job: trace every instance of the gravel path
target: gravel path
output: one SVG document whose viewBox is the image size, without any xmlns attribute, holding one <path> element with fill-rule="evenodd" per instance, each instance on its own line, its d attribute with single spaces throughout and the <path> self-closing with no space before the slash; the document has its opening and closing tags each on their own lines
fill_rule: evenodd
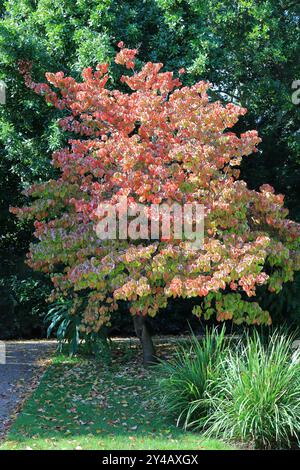
<svg viewBox="0 0 300 470">
<path fill-rule="evenodd" d="M 56 346 L 55 341 L 18 341 L 14 342 L 10 341 L 5 343 L 6 351 L 6 364 L 0 363 L 0 439 L 3 437 L 11 422 L 15 414 L 18 412 L 25 397 L 30 394 L 41 377 L 48 359 L 54 351 Z"/>
</svg>

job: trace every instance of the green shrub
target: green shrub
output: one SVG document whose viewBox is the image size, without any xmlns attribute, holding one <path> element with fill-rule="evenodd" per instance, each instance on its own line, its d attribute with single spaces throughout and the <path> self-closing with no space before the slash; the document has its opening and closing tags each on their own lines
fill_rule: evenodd
<svg viewBox="0 0 300 470">
<path fill-rule="evenodd" d="M 295 442 L 299 443 L 300 427 L 300 354 L 299 350 L 292 352 L 293 337 L 276 332 L 271 335 L 267 345 L 257 332 L 252 337 L 248 334 L 244 343 L 242 340 L 237 350 L 227 350 L 227 354 L 219 367 L 217 375 L 210 379 L 205 393 L 206 398 L 195 401 L 190 410 L 191 415 L 199 414 L 198 420 L 190 421 L 190 425 L 197 426 L 205 430 L 208 435 L 220 436 L 227 439 L 237 439 L 249 443 L 254 443 L 256 448 L 281 448 L 290 447 Z M 208 411 L 206 417 L 200 416 L 204 405 Z"/>
<path fill-rule="evenodd" d="M 225 330 L 224 326 L 219 333 L 216 328 L 206 331 L 204 338 L 199 341 L 193 334 L 190 340 L 188 346 L 179 346 L 173 358 L 169 361 L 163 361 L 157 367 L 160 378 L 156 384 L 157 392 L 161 398 L 162 407 L 177 418 L 177 424 L 187 425 L 189 420 L 193 418 L 193 413 L 191 413 L 191 406 L 195 401 L 203 398 L 207 386 L 208 380 L 212 380 L 226 352 L 227 346 L 224 341 Z M 196 416 L 205 415 L 206 409 L 206 403 L 201 402 L 197 402 L 199 405 L 196 410 Z"/>
<path fill-rule="evenodd" d="M 52 304 L 44 318 L 44 322 L 48 325 L 47 332 L 47 337 L 50 337 L 55 331 L 55 335 L 59 343 L 58 349 L 62 352 L 63 344 L 66 343 L 69 345 L 69 351 L 70 355 L 74 354 L 77 352 L 80 342 L 80 332 L 79 328 L 81 321 L 81 317 L 75 312 L 71 314 L 73 303 L 71 299 L 62 299 L 64 300 L 57 301 Z"/>
<path fill-rule="evenodd" d="M 52 304 L 44 318 L 44 322 L 48 325 L 47 332 L 47 338 L 54 334 L 58 341 L 58 351 L 61 352 L 64 350 L 64 345 L 67 345 L 69 355 L 71 356 L 79 352 L 88 355 L 93 355 L 96 359 L 109 364 L 111 357 L 110 344 L 107 335 L 107 330 L 103 328 L 100 332 L 83 333 L 80 328 L 82 321 L 82 309 L 75 307 L 74 300 L 70 298 L 66 298 L 57 301 Z"/>
<path fill-rule="evenodd" d="M 42 278 L 38 279 L 29 277 L 21 278 L 15 275 L 0 277 L 0 340 L 4 340 L 24 338 L 32 338 L 43 337 L 45 334 L 45 326 L 43 322 L 43 317 L 48 308 L 46 300 L 51 291 L 51 287 L 48 281 Z"/>
</svg>

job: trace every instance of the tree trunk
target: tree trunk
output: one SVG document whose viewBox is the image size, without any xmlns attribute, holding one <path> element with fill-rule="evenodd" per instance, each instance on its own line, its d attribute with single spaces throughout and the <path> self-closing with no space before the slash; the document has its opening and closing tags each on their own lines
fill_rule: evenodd
<svg viewBox="0 0 300 470">
<path fill-rule="evenodd" d="M 157 361 L 155 355 L 155 349 L 152 340 L 151 336 L 147 327 L 145 317 L 136 315 L 133 317 L 133 321 L 136 334 L 140 341 L 142 347 L 143 355 L 143 362 L 144 366 L 154 365 Z"/>
</svg>

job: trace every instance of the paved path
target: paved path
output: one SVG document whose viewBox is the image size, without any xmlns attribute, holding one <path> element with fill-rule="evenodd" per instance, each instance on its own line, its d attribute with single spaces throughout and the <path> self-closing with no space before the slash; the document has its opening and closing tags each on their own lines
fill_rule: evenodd
<svg viewBox="0 0 300 470">
<path fill-rule="evenodd" d="M 55 341 L 18 341 L 14 342 L 10 341 L 5 343 L 6 353 L 6 363 L 2 364 L 0 359 L 0 439 L 4 434 L 9 425 L 14 413 L 17 412 L 23 400 L 33 389 L 34 385 L 40 378 L 44 370 L 46 362 L 54 351 L 56 346 Z"/>
</svg>

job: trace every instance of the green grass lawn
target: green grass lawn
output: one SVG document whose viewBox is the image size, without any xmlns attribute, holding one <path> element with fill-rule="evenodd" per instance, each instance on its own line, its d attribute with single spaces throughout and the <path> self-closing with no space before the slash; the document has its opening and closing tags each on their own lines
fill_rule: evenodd
<svg viewBox="0 0 300 470">
<path fill-rule="evenodd" d="M 207 449 L 230 449 L 230 446 L 218 440 L 204 439 L 199 434 L 188 432 L 178 429 L 169 417 L 163 415 L 159 406 L 158 399 L 154 397 L 151 387 L 154 371 L 142 369 L 137 360 L 123 356 L 121 350 L 118 350 L 111 366 L 104 367 L 91 360 L 80 358 L 69 359 L 63 356 L 55 357 L 52 364 L 46 372 L 39 386 L 25 405 L 0 449 L 103 449 L 107 450 L 144 449 L 174 449 L 178 450 Z"/>
</svg>

